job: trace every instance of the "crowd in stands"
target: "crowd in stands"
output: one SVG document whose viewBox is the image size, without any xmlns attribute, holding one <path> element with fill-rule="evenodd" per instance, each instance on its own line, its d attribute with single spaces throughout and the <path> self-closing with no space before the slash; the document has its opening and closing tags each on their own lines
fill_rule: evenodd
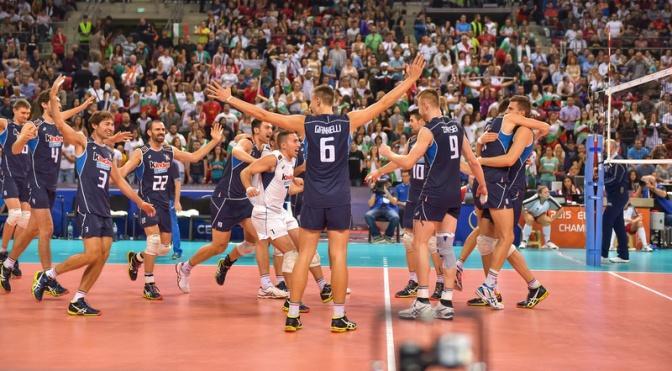
<svg viewBox="0 0 672 371">
<path fill-rule="evenodd" d="M 525 2 L 501 22 L 484 15 L 463 15 L 456 21 L 437 22 L 421 11 L 407 27 L 405 9 L 388 1 L 320 1 L 216 0 L 203 3 L 203 20 L 176 38 L 168 30 L 142 18 L 135 27 L 118 27 L 112 18 L 82 19 L 78 26 L 79 40 L 68 40 L 61 29 L 53 26 L 75 2 L 62 0 L 4 1 L 0 9 L 0 37 L 2 44 L 0 79 L 0 117 L 12 117 L 11 105 L 18 98 L 33 100 L 61 73 L 68 77 L 62 98 L 65 107 L 75 107 L 91 96 L 97 103 L 70 121 L 76 129 L 86 131 L 88 116 L 97 109 L 113 112 L 117 129 L 135 133 L 133 141 L 117 144 L 116 153 L 121 165 L 132 150 L 143 144 L 144 130 L 150 119 L 161 119 L 168 130 L 167 141 L 174 146 L 191 151 L 208 142 L 212 122 L 225 124 L 226 139 L 223 147 L 200 163 L 182 166 L 186 184 L 208 184 L 218 181 L 228 157 L 227 145 L 238 132 L 250 132 L 250 118 L 204 95 L 205 86 L 212 81 L 220 82 L 246 101 L 285 114 L 306 114 L 313 87 L 326 83 L 336 90 L 335 112 L 348 112 L 373 103 L 403 78 L 405 64 L 418 52 L 428 61 L 423 78 L 397 105 L 354 134 L 349 160 L 352 186 L 360 186 L 366 174 L 388 162 L 377 150 L 383 142 L 402 153 L 411 134 L 408 115 L 415 93 L 430 87 L 441 91 L 443 112 L 461 122 L 473 144 L 496 113 L 500 99 L 517 94 L 528 96 L 533 103 L 533 114 L 551 124 L 551 133 L 538 142 L 527 170 L 530 188 L 558 181 L 568 185 L 584 173 L 586 135 L 604 129 L 606 102 L 602 89 L 672 66 L 670 45 L 672 9 L 668 1 L 600 1 L 556 0 Z M 672 147 L 672 79 L 667 78 L 612 96 L 611 135 L 620 142 L 623 157 L 635 159 L 669 158 Z M 654 174 L 660 182 L 670 182 L 670 169 L 665 165 L 641 165 L 634 168 L 637 177 Z M 72 157 L 63 157 L 64 181 L 72 181 Z M 533 34 L 530 22 L 543 26 L 546 35 Z M 49 54 L 39 47 L 46 36 L 50 41 Z M 391 174 L 391 183 L 401 183 L 401 172 Z M 574 193 L 582 185 L 575 182 Z"/>
</svg>

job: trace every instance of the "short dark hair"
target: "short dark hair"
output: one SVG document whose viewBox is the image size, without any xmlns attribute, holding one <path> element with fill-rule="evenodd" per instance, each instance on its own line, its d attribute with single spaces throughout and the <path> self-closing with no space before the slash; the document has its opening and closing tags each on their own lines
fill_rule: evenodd
<svg viewBox="0 0 672 371">
<path fill-rule="evenodd" d="M 501 114 L 505 112 L 508 108 L 510 101 L 510 99 L 509 98 L 505 98 L 499 103 L 498 110 L 498 114 Z"/>
<path fill-rule="evenodd" d="M 252 132 L 253 135 L 255 133 L 255 129 L 259 129 L 261 127 L 262 123 L 262 121 L 255 119 L 254 119 L 251 124 Z"/>
<path fill-rule="evenodd" d="M 409 112 L 409 118 L 411 117 L 415 117 L 417 119 L 422 119 L 422 117 L 418 109 L 414 109 Z"/>
<path fill-rule="evenodd" d="M 25 99 L 20 99 L 16 100 L 12 107 L 15 110 L 21 108 L 31 109 L 31 104 Z"/>
<path fill-rule="evenodd" d="M 102 121 L 107 120 L 113 120 L 113 116 L 110 112 L 106 111 L 98 111 L 93 113 L 90 117 L 89 122 L 91 126 L 95 125 L 99 125 Z"/>
<path fill-rule="evenodd" d="M 531 104 L 529 98 L 525 96 L 519 95 L 514 95 L 510 100 L 510 102 L 514 102 L 518 104 L 519 108 L 521 108 L 524 112 L 525 116 L 529 116 L 531 109 Z"/>
<path fill-rule="evenodd" d="M 145 132 L 146 135 L 150 132 L 152 128 L 154 123 L 159 123 L 163 124 L 163 122 L 162 121 L 157 119 L 152 119 L 147 125 Z M 165 128 L 165 123 L 164 126 Z"/>
<path fill-rule="evenodd" d="M 335 95 L 334 90 L 331 86 L 323 84 L 316 87 L 313 92 L 313 96 L 318 98 L 326 105 L 333 105 Z"/>
<path fill-rule="evenodd" d="M 295 134 L 297 133 L 293 131 L 280 130 L 277 135 L 276 140 L 276 142 L 278 147 L 286 141 L 290 135 Z"/>
</svg>

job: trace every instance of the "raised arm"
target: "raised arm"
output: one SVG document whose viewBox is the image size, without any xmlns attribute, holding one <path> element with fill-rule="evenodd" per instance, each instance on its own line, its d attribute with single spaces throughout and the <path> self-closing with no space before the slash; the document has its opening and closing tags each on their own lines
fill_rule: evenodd
<svg viewBox="0 0 672 371">
<path fill-rule="evenodd" d="M 253 197 L 259 195 L 259 190 L 253 187 L 252 186 L 252 179 L 254 175 L 265 172 L 270 172 L 274 170 L 277 163 L 277 158 L 273 155 L 268 155 L 256 160 L 249 165 L 242 171 L 240 176 L 241 180 L 243 186 L 246 190 L 248 197 Z"/>
<path fill-rule="evenodd" d="M 368 174 L 365 178 L 365 182 L 369 183 L 377 181 L 381 176 L 392 172 L 401 167 L 393 162 L 389 162 L 381 168 L 378 168 Z"/>
<path fill-rule="evenodd" d="M 27 143 L 33 140 L 37 135 L 37 129 L 33 122 L 28 122 L 23 125 L 20 133 L 16 140 L 13 144 L 11 148 L 11 152 L 15 155 L 20 154 Z"/>
<path fill-rule="evenodd" d="M 400 155 L 393 153 L 388 145 L 381 145 L 379 152 L 380 156 L 386 157 L 391 161 L 403 168 L 409 168 L 413 166 L 426 152 L 433 140 L 433 135 L 429 129 L 422 127 L 418 134 L 416 143 L 407 155 Z"/>
<path fill-rule="evenodd" d="M 481 157 L 477 159 L 482 166 L 497 167 L 509 167 L 515 163 L 520 157 L 525 148 L 532 140 L 532 134 L 531 130 L 525 127 L 519 127 L 514 136 L 512 146 L 506 154 L 494 157 Z"/>
<path fill-rule="evenodd" d="M 65 122 L 59 108 L 59 103 L 57 95 L 61 85 L 65 80 L 64 76 L 59 76 L 54 82 L 50 90 L 49 113 L 53 119 L 56 126 L 63 136 L 64 140 L 68 143 L 75 145 L 77 155 L 81 154 L 86 146 L 86 137 L 80 132 L 76 131 Z"/>
<path fill-rule="evenodd" d="M 483 171 L 481 166 L 475 156 L 469 144 L 468 139 L 464 135 L 462 145 L 462 155 L 465 159 L 470 168 L 473 175 L 479 183 L 479 186 L 474 197 L 483 196 L 487 197 L 488 194 L 485 180 Z"/>
<path fill-rule="evenodd" d="M 79 106 L 66 111 L 63 111 L 61 114 L 63 118 L 63 120 L 67 120 L 79 113 L 85 110 L 90 105 L 96 101 L 97 100 L 93 97 L 89 97 L 80 105 Z"/>
<path fill-rule="evenodd" d="M 119 167 L 119 172 L 121 177 L 126 178 L 130 172 L 134 170 L 140 165 L 142 157 L 142 153 L 140 149 L 135 149 L 132 153 L 130 157 L 124 165 L 120 169 Z"/>
<path fill-rule="evenodd" d="M 415 83 L 422 73 L 425 65 L 424 57 L 420 54 L 418 54 L 412 64 L 407 67 L 407 78 L 390 91 L 377 102 L 370 106 L 362 110 L 353 111 L 348 114 L 352 131 L 363 125 L 378 116 L 398 101 Z"/>
<path fill-rule="evenodd" d="M 173 148 L 174 158 L 180 161 L 187 163 L 197 162 L 201 160 L 217 146 L 221 143 L 223 136 L 223 129 L 219 123 L 214 123 L 212 127 L 211 132 L 212 140 L 195 152 L 192 153 L 183 151 L 174 147 Z"/>
<path fill-rule="evenodd" d="M 262 121 L 269 122 L 281 128 L 303 134 L 304 130 L 304 126 L 305 116 L 301 115 L 283 115 L 267 111 L 255 105 L 246 102 L 231 95 L 231 88 L 223 88 L 218 82 L 214 81 L 207 86 L 206 92 L 209 97 L 226 103 L 246 114 L 256 118 Z"/>
<path fill-rule="evenodd" d="M 137 204 L 139 208 L 152 217 L 155 213 L 155 208 L 150 204 L 145 202 L 135 193 L 131 187 L 127 182 L 121 175 L 116 165 L 112 164 L 111 173 L 111 179 L 118 187 L 123 194 L 130 200 Z"/>
<path fill-rule="evenodd" d="M 534 119 L 526 117 L 522 115 L 516 114 L 506 114 L 503 118 L 504 122 L 512 123 L 513 126 L 518 125 L 524 126 L 534 130 L 538 130 L 541 136 L 544 136 L 548 134 L 550 127 L 547 123 Z"/>
<path fill-rule="evenodd" d="M 0 119 L 0 131 L 4 131 L 6 128 L 8 124 L 8 123 L 7 119 L 1 118 Z"/>
</svg>

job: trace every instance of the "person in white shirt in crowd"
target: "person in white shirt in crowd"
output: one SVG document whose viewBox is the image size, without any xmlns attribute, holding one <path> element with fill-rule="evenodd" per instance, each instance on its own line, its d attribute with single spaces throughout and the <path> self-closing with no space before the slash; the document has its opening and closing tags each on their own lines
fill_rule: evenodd
<svg viewBox="0 0 672 371">
<path fill-rule="evenodd" d="M 172 144 L 174 143 L 174 139 L 176 138 L 180 141 L 180 145 L 174 147 L 182 149 L 186 148 L 187 143 L 185 137 L 181 134 L 178 131 L 178 127 L 174 124 L 169 126 L 169 129 L 165 136 L 165 139 L 166 143 L 170 143 Z M 217 121 L 215 120 L 215 122 L 219 122 Z"/>
<path fill-rule="evenodd" d="M 60 169 L 58 181 L 59 185 L 60 183 L 75 184 L 75 174 L 74 170 L 75 166 L 75 149 L 74 145 L 70 143 L 64 142 L 62 148 L 61 147 L 62 155 L 60 165 Z"/>
</svg>

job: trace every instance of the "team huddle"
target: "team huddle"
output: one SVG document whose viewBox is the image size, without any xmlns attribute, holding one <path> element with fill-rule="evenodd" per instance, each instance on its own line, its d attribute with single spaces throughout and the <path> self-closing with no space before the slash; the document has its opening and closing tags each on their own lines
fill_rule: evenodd
<svg viewBox="0 0 672 371">
<path fill-rule="evenodd" d="M 270 112 L 232 96 L 230 90 L 212 82 L 206 94 L 256 119 L 252 125 L 252 135 L 242 134 L 234 138 L 232 155 L 211 197 L 212 241 L 175 267 L 177 284 L 182 293 L 189 293 L 191 269 L 227 249 L 234 225 L 242 226 L 245 239 L 216 264 L 215 281 L 221 286 L 238 258 L 255 252 L 261 280 L 257 297 L 284 299 L 285 331 L 293 332 L 302 328 L 301 314 L 311 310 L 302 301 L 310 271 L 319 287 L 321 302 L 332 302 L 331 332 L 355 331 L 358 325 L 345 315 L 348 276 L 346 259 L 351 219 L 348 155 L 352 133 L 394 105 L 415 83 L 423 71 L 425 60 L 419 55 L 406 69 L 406 78 L 375 103 L 366 108 L 341 115 L 333 114 L 334 90 L 328 86 L 315 87 L 310 104 L 311 115 L 283 115 Z M 57 282 L 58 275 L 86 266 L 81 282 L 67 309 L 70 315 L 96 316 L 101 313 L 86 302 L 86 295 L 97 280 L 108 257 L 113 239 L 113 223 L 110 211 L 109 188 L 111 180 L 140 210 L 140 223 L 147 237 L 145 251 L 128 253 L 128 275 L 134 281 L 144 263 L 144 298 L 155 301 L 162 298 L 154 278 L 155 257 L 170 253 L 172 224 L 169 208 L 171 188 L 178 175 L 171 166 L 174 160 L 187 163 L 199 161 L 222 142 L 223 130 L 217 123 L 211 128 L 212 141 L 191 154 L 164 143 L 166 129 L 160 120 L 147 124 L 148 143 L 134 151 L 123 167 L 116 168 L 109 145 L 129 138 L 129 133 L 114 134 L 113 118 L 109 112 L 95 112 L 90 119 L 92 130 L 89 138 L 71 128 L 65 121 L 84 109 L 92 102 L 62 113 L 58 93 L 64 79 L 60 76 L 38 100 L 43 116 L 34 122 L 28 121 L 31 107 L 27 101 L 16 101 L 13 121 L 0 119 L 0 143 L 3 152 L 0 190 L 9 210 L 4 234 L 15 235 L 12 252 L 0 254 L 0 286 L 11 292 L 10 277 L 20 273 L 17 260 L 35 236 L 39 237 L 38 247 L 42 269 L 33 276 L 32 295 L 40 302 L 44 294 L 61 297 L 69 292 Z M 405 230 L 403 240 L 410 273 L 409 283 L 397 297 L 416 297 L 411 307 L 398 313 L 401 318 L 413 319 L 425 316 L 453 320 L 453 289 L 462 290 L 463 263 L 475 247 L 482 255 L 486 278 L 469 304 L 504 308 L 497 287 L 497 274 L 507 258 L 528 284 L 529 294 L 518 306 L 532 309 L 549 294 L 530 272 L 521 254 L 513 247 L 514 221 L 520 219 L 525 190 L 524 164 L 532 150 L 535 136 L 547 134 L 548 124 L 529 118 L 530 104 L 528 98 L 517 96 L 499 106 L 500 115 L 490 123 L 486 134 L 479 139 L 475 155 L 459 123 L 442 115 L 438 92 L 426 89 L 416 95 L 417 110 L 410 113 L 414 136 L 402 156 L 383 144 L 379 153 L 391 162 L 367 176 L 370 181 L 397 168 L 414 169 L 403 224 Z M 50 210 L 53 205 L 63 142 L 74 144 L 79 182 L 76 199 L 76 212 L 85 250 L 52 267 L 49 244 L 53 229 Z M 474 177 L 473 191 L 479 216 L 478 226 L 468 238 L 459 258 L 455 254 L 453 242 L 462 200 L 460 170 Z M 317 250 L 320 233 L 327 229 L 331 283 L 325 280 Z M 284 206 L 289 195 L 302 194 L 302 205 L 298 219 Z M 432 308 L 429 294 L 430 255 L 437 273 L 437 286 L 431 297 L 439 302 Z M 273 245 L 275 273 L 281 272 L 277 286 L 271 281 L 269 247 Z M 137 194 L 124 178 L 134 170 L 139 183 Z"/>
</svg>

